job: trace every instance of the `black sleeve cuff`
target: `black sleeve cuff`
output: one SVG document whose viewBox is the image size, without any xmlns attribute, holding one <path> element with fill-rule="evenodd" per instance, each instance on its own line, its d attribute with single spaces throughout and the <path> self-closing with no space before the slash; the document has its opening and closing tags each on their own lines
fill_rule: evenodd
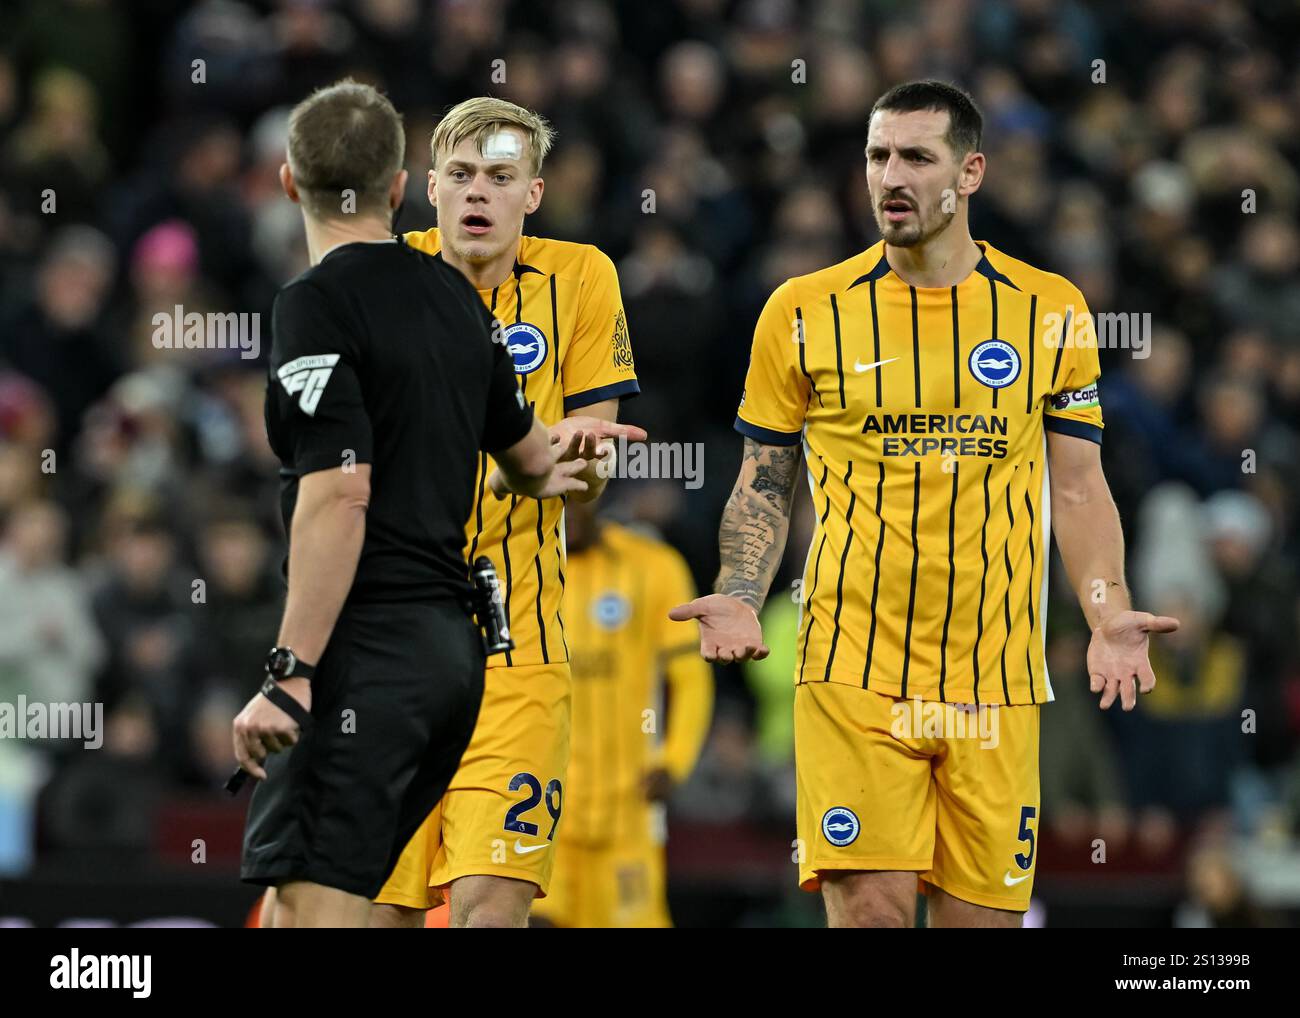
<svg viewBox="0 0 1300 1018">
<path fill-rule="evenodd" d="M 1094 442 L 1098 445 L 1102 444 L 1103 428 L 1089 423 L 1045 414 L 1044 419 L 1044 425 L 1047 430 Z"/>
<path fill-rule="evenodd" d="M 567 414 L 575 410 L 606 400 L 616 398 L 630 398 L 640 393 L 638 381 L 633 378 L 573 394 L 564 398 L 564 412 Z"/>
<path fill-rule="evenodd" d="M 752 424 L 737 416 L 734 423 L 735 430 L 747 437 L 766 445 L 783 446 L 793 446 L 799 444 L 802 438 L 802 431 L 792 432 L 785 432 L 768 429 Z"/>
<path fill-rule="evenodd" d="M 503 449 L 507 449 L 525 438 L 531 430 L 535 413 L 531 405 L 516 421 L 516 428 L 502 428 L 500 434 L 494 434 L 484 443 L 483 451 L 492 454 Z"/>
</svg>

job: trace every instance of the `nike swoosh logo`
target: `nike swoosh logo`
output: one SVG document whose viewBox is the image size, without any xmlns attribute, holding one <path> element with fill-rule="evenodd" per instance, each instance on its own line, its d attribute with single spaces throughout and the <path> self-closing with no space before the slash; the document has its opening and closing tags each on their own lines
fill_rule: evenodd
<svg viewBox="0 0 1300 1018">
<path fill-rule="evenodd" d="M 514 844 L 514 849 L 517 854 L 526 854 L 548 848 L 549 844 L 542 844 L 530 846 L 524 846 L 518 838 Z"/>
<path fill-rule="evenodd" d="M 855 359 L 854 366 L 855 372 L 862 373 L 891 362 L 899 358 L 890 358 L 866 364 L 863 364 Z"/>
<path fill-rule="evenodd" d="M 1004 884 L 1009 887 L 1014 886 L 1029 878 L 1030 874 L 1015 878 L 1012 877 L 1008 870 L 1004 875 Z"/>
</svg>

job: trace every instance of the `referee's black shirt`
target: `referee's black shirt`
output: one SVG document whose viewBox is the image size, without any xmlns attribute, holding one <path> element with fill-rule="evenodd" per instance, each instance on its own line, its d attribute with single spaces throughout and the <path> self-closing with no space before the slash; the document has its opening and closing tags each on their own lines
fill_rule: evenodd
<svg viewBox="0 0 1300 1018">
<path fill-rule="evenodd" d="M 469 592 L 464 526 L 472 511 L 478 451 L 496 452 L 522 439 L 531 427 L 532 413 L 520 394 L 505 344 L 492 342 L 491 317 L 466 279 L 452 267 L 399 241 L 343 244 L 278 292 L 272 312 L 273 333 L 265 411 L 270 446 L 282 462 L 281 505 L 286 531 L 290 530 L 301 475 L 371 463 L 371 491 L 364 544 L 349 602 L 431 600 Z"/>
</svg>

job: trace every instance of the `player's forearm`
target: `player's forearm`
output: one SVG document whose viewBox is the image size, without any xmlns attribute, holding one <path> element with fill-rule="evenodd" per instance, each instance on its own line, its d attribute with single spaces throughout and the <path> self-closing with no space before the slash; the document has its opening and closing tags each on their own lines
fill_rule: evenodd
<svg viewBox="0 0 1300 1018">
<path fill-rule="evenodd" d="M 608 450 L 601 455 L 592 457 L 583 471 L 577 475 L 589 485 L 586 491 L 572 493 L 569 497 L 575 501 L 586 503 L 595 501 L 603 494 L 609 479 L 613 475 L 617 461 L 614 443 L 610 441 L 602 441 L 598 449 Z M 594 421 L 617 422 L 620 403 L 616 398 L 592 404 L 565 416 L 574 425 L 577 419 L 590 419 Z"/>
<path fill-rule="evenodd" d="M 761 608 L 781 563 L 788 532 L 790 510 L 801 457 L 801 447 L 765 446 L 747 437 L 739 476 L 722 514 L 719 536 L 721 566 L 714 592 L 735 597 L 750 605 L 757 612 Z"/>
<path fill-rule="evenodd" d="M 313 664 L 320 660 L 353 582 L 365 536 L 366 503 L 353 497 L 331 496 L 304 502 L 300 494 L 291 527 L 286 606 L 276 645 L 291 647 L 302 661 Z"/>
<path fill-rule="evenodd" d="M 1103 477 L 1090 477 L 1087 483 L 1070 487 L 1052 485 L 1053 529 L 1065 568 L 1090 626 L 1094 628 L 1111 615 L 1131 608 L 1130 597 L 1124 578 L 1124 540 L 1118 512 Z"/>
</svg>

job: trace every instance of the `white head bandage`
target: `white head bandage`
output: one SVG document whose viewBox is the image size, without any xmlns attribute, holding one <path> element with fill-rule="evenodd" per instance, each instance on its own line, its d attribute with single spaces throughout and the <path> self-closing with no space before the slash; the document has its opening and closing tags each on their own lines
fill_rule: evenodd
<svg viewBox="0 0 1300 1018">
<path fill-rule="evenodd" d="M 523 143 L 522 138 L 518 132 L 509 130 L 501 130 L 484 139 L 481 149 L 481 153 L 484 158 L 490 160 L 518 160 L 523 158 Z"/>
</svg>

